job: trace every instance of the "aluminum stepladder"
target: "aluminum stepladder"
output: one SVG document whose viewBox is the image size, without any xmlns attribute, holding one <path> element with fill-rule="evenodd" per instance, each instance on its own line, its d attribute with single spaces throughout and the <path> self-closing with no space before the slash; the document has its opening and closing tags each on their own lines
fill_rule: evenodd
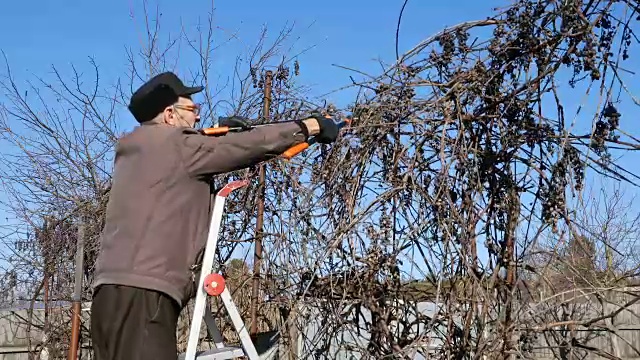
<svg viewBox="0 0 640 360">
<path fill-rule="evenodd" d="M 211 273 L 216 252 L 224 206 L 227 197 L 231 192 L 248 184 L 247 180 L 239 180 L 228 183 L 216 193 L 209 229 L 200 275 L 197 284 L 197 290 L 192 320 L 189 332 L 187 351 L 178 357 L 182 360 L 195 360 L 232 359 L 245 356 L 250 360 L 259 360 L 258 354 L 247 330 L 234 303 L 222 276 L 216 273 Z M 210 309 L 207 305 L 207 296 L 219 296 L 227 312 L 240 339 L 242 347 L 235 347 L 227 346 L 223 341 L 222 335 L 216 325 Z M 215 348 L 198 353 L 196 352 L 203 318 L 209 334 L 213 340 Z"/>
</svg>

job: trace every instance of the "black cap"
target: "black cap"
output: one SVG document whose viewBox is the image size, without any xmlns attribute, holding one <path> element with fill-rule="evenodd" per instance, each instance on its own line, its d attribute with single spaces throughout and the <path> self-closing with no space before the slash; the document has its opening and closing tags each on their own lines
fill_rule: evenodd
<svg viewBox="0 0 640 360">
<path fill-rule="evenodd" d="M 171 72 L 164 72 L 153 77 L 134 92 L 132 96 L 128 107 L 131 112 L 137 121 L 141 123 L 152 119 L 160 113 L 166 107 L 176 102 L 179 97 L 187 97 L 191 95 L 202 91 L 204 86 L 189 87 L 185 86 L 178 76 Z"/>
</svg>

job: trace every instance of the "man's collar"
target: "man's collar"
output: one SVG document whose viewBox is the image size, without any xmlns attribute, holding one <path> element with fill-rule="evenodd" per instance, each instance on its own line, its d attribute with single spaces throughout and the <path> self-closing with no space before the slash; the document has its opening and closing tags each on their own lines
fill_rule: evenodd
<svg viewBox="0 0 640 360">
<path fill-rule="evenodd" d="M 152 126 L 161 125 L 165 125 L 164 123 L 160 123 L 148 121 L 146 122 L 140 123 L 140 126 Z"/>
</svg>

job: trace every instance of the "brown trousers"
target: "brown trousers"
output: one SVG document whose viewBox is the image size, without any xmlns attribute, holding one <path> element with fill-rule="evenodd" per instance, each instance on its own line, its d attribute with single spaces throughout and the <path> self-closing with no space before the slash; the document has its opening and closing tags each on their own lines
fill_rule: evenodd
<svg viewBox="0 0 640 360">
<path fill-rule="evenodd" d="M 159 292 L 132 287 L 117 285 L 102 285 L 95 291 L 91 308 L 91 335 L 94 352 L 94 360 L 144 360 L 148 359 L 163 360 L 176 360 L 178 356 L 177 352 L 176 329 L 180 310 L 178 305 L 171 297 Z"/>
</svg>

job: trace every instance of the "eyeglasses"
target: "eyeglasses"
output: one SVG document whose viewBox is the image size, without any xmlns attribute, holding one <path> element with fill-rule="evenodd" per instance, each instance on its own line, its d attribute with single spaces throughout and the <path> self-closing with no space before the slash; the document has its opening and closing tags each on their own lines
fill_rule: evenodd
<svg viewBox="0 0 640 360">
<path fill-rule="evenodd" d="M 200 112 L 201 108 L 199 104 L 195 104 L 193 105 L 173 105 L 174 109 L 175 108 L 181 109 L 193 112 L 196 116 L 200 114 Z"/>
</svg>

